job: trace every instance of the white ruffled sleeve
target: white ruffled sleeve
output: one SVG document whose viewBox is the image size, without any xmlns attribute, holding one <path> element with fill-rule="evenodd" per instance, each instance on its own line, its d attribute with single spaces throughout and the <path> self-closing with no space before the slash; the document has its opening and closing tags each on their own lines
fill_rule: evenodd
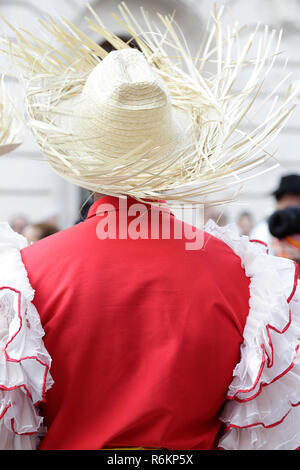
<svg viewBox="0 0 300 470">
<path fill-rule="evenodd" d="M 241 259 L 241 264 L 250 280 L 250 291 L 249 312 L 243 334 L 245 340 L 241 346 L 240 360 L 233 372 L 233 379 L 229 387 L 226 403 L 220 418 L 226 425 L 226 431 L 219 443 L 220 449 L 235 450 L 288 450 L 297 449 L 300 445 L 300 363 L 297 357 L 300 337 L 300 294 L 297 285 L 298 272 L 297 265 L 288 259 L 270 256 L 263 244 L 249 241 L 248 237 L 240 236 L 235 225 L 220 227 L 210 220 L 205 227 L 206 231 L 228 244 Z"/>
<path fill-rule="evenodd" d="M 32 450 L 38 447 L 39 439 L 45 431 L 43 427 L 43 420 L 38 411 L 38 404 L 45 400 L 46 392 L 53 383 L 50 373 L 51 359 L 45 347 L 42 339 L 44 332 L 40 322 L 39 315 L 32 302 L 34 295 L 34 291 L 29 282 L 26 270 L 22 261 L 20 250 L 27 245 L 25 238 L 13 231 L 7 223 L 0 223 L 0 450 Z"/>
</svg>

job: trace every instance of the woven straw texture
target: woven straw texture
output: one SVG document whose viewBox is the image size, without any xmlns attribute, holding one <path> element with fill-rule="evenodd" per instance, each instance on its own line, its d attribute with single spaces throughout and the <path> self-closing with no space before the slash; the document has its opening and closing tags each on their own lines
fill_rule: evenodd
<svg viewBox="0 0 300 470">
<path fill-rule="evenodd" d="M 24 135 L 23 128 L 22 120 L 17 111 L 16 106 L 12 99 L 7 92 L 5 87 L 4 78 L 2 77 L 0 85 L 0 156 L 4 155 L 16 149 L 20 145 L 22 144 Z"/>
</svg>

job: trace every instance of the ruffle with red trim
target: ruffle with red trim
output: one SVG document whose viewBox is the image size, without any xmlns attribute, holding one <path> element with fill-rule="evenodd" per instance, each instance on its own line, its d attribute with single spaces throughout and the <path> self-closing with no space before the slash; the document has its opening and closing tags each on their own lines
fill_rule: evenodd
<svg viewBox="0 0 300 470">
<path fill-rule="evenodd" d="M 52 386 L 53 381 L 49 372 L 51 363 L 51 358 L 44 345 L 42 338 L 44 334 L 38 313 L 33 304 L 34 291 L 31 286 L 19 251 L 27 245 L 25 238 L 13 231 L 7 223 L 0 223 L 0 449 L 10 450 L 19 449 L 37 449 L 39 442 L 39 438 L 46 432 L 42 425 L 43 419 L 39 414 L 38 403 L 45 401 L 46 391 Z"/>
<path fill-rule="evenodd" d="M 226 425 L 226 431 L 219 443 L 220 448 L 242 450 L 253 449 L 276 450 L 285 450 L 296 449 L 300 444 L 300 363 L 297 357 L 300 341 L 300 293 L 297 287 L 298 270 L 296 264 L 287 259 L 270 256 L 263 244 L 249 241 L 248 237 L 239 235 L 237 227 L 233 224 L 225 227 L 220 227 L 210 220 L 205 227 L 205 231 L 225 242 L 241 259 L 241 264 L 250 280 L 250 291 L 249 312 L 243 334 L 245 340 L 241 346 L 240 360 L 233 372 L 233 379 L 229 387 L 226 403 L 220 418 Z"/>
</svg>

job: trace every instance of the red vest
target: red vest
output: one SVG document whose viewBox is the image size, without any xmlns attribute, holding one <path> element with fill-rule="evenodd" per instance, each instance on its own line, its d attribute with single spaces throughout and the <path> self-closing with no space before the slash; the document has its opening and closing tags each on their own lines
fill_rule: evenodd
<svg viewBox="0 0 300 470">
<path fill-rule="evenodd" d="M 129 238 L 130 227 L 136 228 L 136 217 L 119 212 L 119 199 L 105 196 L 93 204 L 85 221 L 36 243 L 22 250 L 22 258 L 35 294 L 34 303 L 40 315 L 45 334 L 44 341 L 53 361 L 51 373 L 55 382 L 42 406 L 42 410 L 48 430 L 40 449 L 93 449 L 127 447 L 142 447 L 174 449 L 216 449 L 221 426 L 219 417 L 234 368 L 239 360 L 244 327 L 249 309 L 249 280 L 241 266 L 241 261 L 226 244 L 207 234 L 197 231 L 197 235 L 205 237 L 203 247 L 197 250 L 187 249 L 187 226 L 166 209 L 156 223 L 150 214 L 150 205 L 146 204 L 144 232 L 138 239 Z M 103 231 L 109 220 L 115 222 L 115 237 L 105 238 Z M 163 215 L 164 223 L 169 222 L 171 237 L 163 237 Z M 150 237 L 152 228 L 159 229 L 159 237 Z M 127 198 L 129 210 L 137 200 Z M 107 203 L 115 207 L 109 216 Z"/>
</svg>

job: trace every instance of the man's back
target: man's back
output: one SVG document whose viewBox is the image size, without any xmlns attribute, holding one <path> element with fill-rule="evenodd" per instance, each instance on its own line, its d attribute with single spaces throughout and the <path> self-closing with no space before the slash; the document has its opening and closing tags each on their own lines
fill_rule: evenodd
<svg viewBox="0 0 300 470">
<path fill-rule="evenodd" d="M 41 449 L 97 449 L 111 447 L 141 447 L 179 449 L 210 449 L 215 447 L 221 424 L 218 419 L 235 366 L 239 360 L 244 327 L 249 309 L 249 281 L 241 266 L 241 261 L 227 245 L 205 233 L 203 247 L 198 250 L 186 250 L 186 239 L 106 239 L 99 239 L 99 225 L 105 214 L 96 215 L 106 202 L 116 205 L 117 198 L 104 197 L 93 205 L 86 221 L 21 250 L 22 256 L 32 286 L 36 291 L 34 300 L 45 332 L 44 342 L 53 360 L 51 372 L 55 382 L 42 409 L 49 430 L 41 445 Z M 166 220 L 170 221 L 171 230 L 187 227 L 167 211 Z M 150 234 L 151 219 L 149 214 L 148 229 Z M 129 200 L 129 206 L 137 201 Z"/>
</svg>

